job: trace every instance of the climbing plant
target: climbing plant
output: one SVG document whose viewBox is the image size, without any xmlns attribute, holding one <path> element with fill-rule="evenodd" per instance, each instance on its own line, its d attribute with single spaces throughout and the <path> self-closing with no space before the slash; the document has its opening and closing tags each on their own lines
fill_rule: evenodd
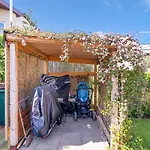
<svg viewBox="0 0 150 150">
<path fill-rule="evenodd" d="M 31 26 L 29 27 L 30 26 L 22 28 L 17 27 L 13 27 L 9 29 L 6 29 L 5 32 L 11 33 L 23 38 L 23 45 L 26 36 L 29 37 L 36 37 L 39 39 L 45 39 L 61 41 L 64 43 L 62 47 L 62 53 L 59 58 L 63 61 L 68 61 L 70 56 L 70 51 L 72 42 L 77 42 L 84 46 L 86 52 L 90 53 L 94 55 L 97 55 L 100 63 L 99 66 L 97 74 L 98 76 L 99 81 L 105 82 L 104 81 L 106 80 L 106 76 L 109 74 L 118 74 L 118 72 L 126 70 L 131 70 L 138 66 L 138 67 L 143 68 L 144 68 L 144 64 L 143 53 L 142 53 L 140 45 L 136 39 L 135 39 L 130 35 L 120 36 L 122 35 L 116 34 L 105 34 L 105 35 L 101 37 L 97 34 L 90 34 L 90 35 L 83 32 L 67 33 L 62 33 L 62 34 L 47 32 L 42 32 L 38 30 Z M 116 48 L 116 52 L 115 52 L 113 57 L 108 57 L 113 53 L 110 51 L 110 47 Z"/>
<path fill-rule="evenodd" d="M 148 102 L 149 101 L 147 95 L 148 97 L 148 83 L 146 77 L 145 71 L 140 68 L 136 68 L 132 71 L 129 71 L 125 73 L 126 83 L 125 81 L 124 90 L 124 98 L 128 100 L 129 111 L 128 112 L 130 117 L 134 117 L 141 118 L 144 116 L 148 115 L 149 111 L 150 105 Z"/>
<path fill-rule="evenodd" d="M 22 44 L 26 46 L 26 37 L 35 37 L 39 39 L 53 40 L 57 41 L 61 41 L 63 44 L 62 49 L 62 53 L 60 56 L 60 61 L 68 61 L 70 56 L 70 51 L 73 43 L 80 43 L 84 48 L 85 52 L 87 52 L 97 56 L 100 63 L 98 65 L 97 75 L 98 81 L 103 83 L 107 81 L 107 76 L 112 76 L 118 79 L 118 91 L 115 101 L 112 103 L 117 103 L 119 111 L 118 118 L 118 124 L 110 128 L 116 133 L 116 137 L 117 138 L 113 139 L 115 145 L 121 150 L 130 149 L 128 144 L 129 140 L 127 140 L 130 123 L 130 119 L 128 122 L 128 103 L 134 96 L 142 95 L 143 91 L 142 86 L 143 82 L 141 82 L 141 76 L 145 68 L 144 54 L 141 50 L 140 44 L 135 38 L 130 35 L 125 35 L 115 34 L 111 33 L 100 36 L 97 34 L 87 34 L 83 32 L 77 32 L 61 33 L 42 32 L 38 30 L 31 26 L 30 28 L 29 26 L 24 28 L 14 27 L 5 30 L 6 33 L 10 33 L 22 38 Z M 129 77 L 130 79 L 134 73 L 138 74 L 141 73 L 140 78 L 130 83 Z M 135 89 L 133 90 L 129 89 L 131 84 Z M 138 86 L 134 84 L 135 81 L 138 82 Z M 113 83 L 113 77 L 111 81 Z"/>
<path fill-rule="evenodd" d="M 5 62 L 4 53 L 4 49 L 2 43 L 2 38 L 3 38 L 0 34 L 0 82 L 4 82 L 5 76 Z"/>
</svg>

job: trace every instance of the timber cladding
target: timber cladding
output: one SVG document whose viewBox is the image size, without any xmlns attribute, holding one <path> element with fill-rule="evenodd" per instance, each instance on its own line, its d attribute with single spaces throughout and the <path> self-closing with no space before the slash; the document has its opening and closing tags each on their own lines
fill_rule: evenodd
<svg viewBox="0 0 150 150">
<path fill-rule="evenodd" d="M 34 87 L 38 86 L 40 82 L 40 78 L 41 74 L 45 73 L 46 69 L 45 71 L 46 66 L 45 61 L 44 61 L 40 59 L 35 56 L 31 55 L 21 51 L 19 51 L 18 54 L 18 82 L 19 92 L 18 90 L 19 96 L 19 100 L 20 100 L 28 96 L 32 91 Z"/>
<path fill-rule="evenodd" d="M 46 65 L 45 61 L 33 55 L 25 53 L 25 52 L 19 50 L 18 53 L 18 100 L 19 102 L 31 95 L 34 88 L 40 84 L 40 78 L 41 74 L 46 73 Z M 26 132 L 30 127 L 30 116 L 31 104 L 28 103 L 28 104 L 21 107 L 21 113 L 25 127 Z M 24 134 L 23 135 L 23 130 L 20 116 L 18 116 L 18 141 L 22 138 Z M 24 103 L 26 104 L 26 100 Z"/>
<path fill-rule="evenodd" d="M 105 106 L 104 102 L 107 100 L 105 99 L 108 95 L 108 90 L 107 83 L 100 83 L 99 90 L 98 95 L 99 93 L 99 98 L 98 96 L 99 101 L 98 105 L 100 109 L 100 111 L 102 110 L 106 111 L 106 107 L 108 106 Z M 111 118 L 111 115 L 107 114 L 105 114 L 105 115 L 100 112 L 101 119 L 102 118 L 104 125 L 105 123 L 105 127 L 106 127 L 108 132 L 110 133 Z"/>
<path fill-rule="evenodd" d="M 77 88 L 80 81 L 83 81 L 89 83 L 89 79 L 88 75 L 82 75 L 84 76 L 77 75 L 75 76 L 70 76 L 70 82 L 71 80 L 70 89 L 70 95 L 76 95 L 77 94 L 76 91 L 77 93 Z"/>
</svg>

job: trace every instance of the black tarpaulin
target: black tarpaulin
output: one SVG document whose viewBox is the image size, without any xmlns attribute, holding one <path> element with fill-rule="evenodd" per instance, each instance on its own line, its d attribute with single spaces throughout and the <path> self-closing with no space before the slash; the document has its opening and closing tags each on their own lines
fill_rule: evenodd
<svg viewBox="0 0 150 150">
<path fill-rule="evenodd" d="M 31 125 L 33 133 L 37 136 L 43 137 L 47 135 L 49 131 L 53 126 L 55 122 L 59 120 L 62 116 L 62 111 L 60 105 L 58 101 L 58 96 L 55 90 L 52 86 L 47 87 L 45 86 L 39 86 L 34 89 L 33 96 L 32 112 L 31 115 Z"/>
<path fill-rule="evenodd" d="M 44 74 L 41 76 L 40 83 L 41 85 L 49 87 L 50 86 L 52 86 L 56 91 L 58 95 L 58 99 L 63 102 L 68 102 L 68 98 L 70 89 L 70 79 L 69 75 L 65 75 L 60 77 L 51 76 Z"/>
</svg>

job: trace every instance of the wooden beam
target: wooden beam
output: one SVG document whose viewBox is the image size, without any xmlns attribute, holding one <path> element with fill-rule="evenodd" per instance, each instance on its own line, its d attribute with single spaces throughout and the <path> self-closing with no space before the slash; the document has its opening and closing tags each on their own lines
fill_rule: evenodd
<svg viewBox="0 0 150 150">
<path fill-rule="evenodd" d="M 18 141 L 18 47 L 16 43 L 11 43 L 10 46 L 10 146 L 12 147 L 17 145 Z"/>
<path fill-rule="evenodd" d="M 28 42 L 27 45 L 25 47 L 30 50 L 46 58 L 49 56 L 40 50 L 41 49 L 36 48 L 30 44 Z"/>
<path fill-rule="evenodd" d="M 46 62 L 46 74 L 50 73 L 49 72 L 49 60 L 47 58 L 45 62 Z"/>
<path fill-rule="evenodd" d="M 94 70 L 95 74 L 94 79 L 94 104 L 96 110 L 97 108 L 97 74 L 96 76 L 97 70 L 97 64 L 94 64 Z"/>
<path fill-rule="evenodd" d="M 45 43 L 52 44 L 57 44 L 61 45 L 64 43 L 62 41 L 49 39 L 43 39 L 45 38 L 41 39 L 43 38 L 39 39 L 38 37 L 25 37 L 24 35 L 23 39 L 24 38 L 26 42 L 31 43 L 40 43 L 45 44 L 43 43 L 47 44 Z M 6 40 L 10 42 L 21 42 L 22 41 L 22 37 L 17 37 L 19 36 L 12 34 L 8 34 L 7 32 L 6 36 Z M 109 45 L 108 45 L 105 47 L 113 51 L 115 51 L 118 49 L 116 47 Z M 83 47 L 82 44 L 82 42 L 81 41 L 77 42 L 74 42 L 72 39 L 72 44 L 73 42 L 76 46 L 80 46 Z"/>
<path fill-rule="evenodd" d="M 56 44 L 54 43 L 58 44 L 62 44 L 63 42 L 57 40 L 45 39 L 38 39 L 38 37 L 22 37 L 24 38 L 26 42 L 33 43 L 51 43 Z M 10 34 L 6 34 L 6 40 L 12 42 L 21 42 L 22 40 L 22 38 L 17 36 L 17 35 Z"/>
<path fill-rule="evenodd" d="M 76 76 L 83 76 L 87 75 L 91 76 L 95 76 L 95 73 L 93 72 L 49 72 L 48 74 L 52 76 L 59 76 L 57 77 L 65 75 Z"/>
<path fill-rule="evenodd" d="M 118 103 L 117 105 L 116 100 L 118 97 L 118 78 L 113 75 L 111 76 L 112 84 L 111 99 L 113 105 L 112 108 L 112 113 L 110 121 L 110 128 L 114 128 L 117 130 L 119 129 L 114 127 L 118 127 Z M 110 148 L 113 149 L 118 149 L 118 145 L 114 145 L 114 141 L 117 141 L 116 137 L 117 138 L 115 133 L 113 133 L 115 132 L 111 130 L 110 133 Z M 116 56 L 116 52 L 113 52 L 112 55 L 112 57 L 115 57 Z"/>
<path fill-rule="evenodd" d="M 114 76 L 112 76 L 112 81 L 113 81 L 112 85 L 111 100 L 112 102 L 113 100 L 112 112 L 111 119 L 111 123 L 110 127 L 113 128 L 118 126 L 118 105 L 119 104 L 115 103 L 118 93 L 118 78 Z M 114 149 L 114 143 L 113 143 L 116 139 L 117 138 L 114 132 L 115 131 L 110 131 L 110 145 L 111 149 Z"/>
<path fill-rule="evenodd" d="M 93 59 L 83 58 L 71 58 L 73 57 L 69 58 L 69 62 L 68 60 L 69 63 L 74 63 L 87 64 L 94 64 L 98 62 L 97 59 Z M 60 62 L 60 60 L 59 56 L 49 56 L 49 61 L 56 61 Z"/>
<path fill-rule="evenodd" d="M 28 48 L 23 46 L 19 44 L 18 47 L 19 50 L 25 52 L 25 53 L 33 55 L 43 60 L 47 59 L 45 58 L 47 57 L 42 57 L 44 56 L 37 53 L 30 49 L 28 49 Z"/>
<path fill-rule="evenodd" d="M 25 52 L 30 53 L 34 55 L 37 55 L 45 59 L 48 57 L 45 53 L 41 52 L 40 50 L 36 48 L 31 46 L 28 44 L 25 46 L 24 46 L 21 44 L 18 45 L 19 49 L 23 50 Z"/>
<path fill-rule="evenodd" d="M 63 44 L 63 42 L 61 41 L 49 39 L 40 39 L 37 37 L 22 37 L 24 38 L 26 42 L 33 43 L 41 43 L 45 44 L 43 43 L 56 44 Z M 15 42 L 21 42 L 22 40 L 22 38 L 17 36 L 17 35 L 10 34 L 6 34 L 6 40 L 12 42 L 12 41 Z M 116 51 L 117 50 L 116 47 L 109 45 L 105 47 L 112 50 L 112 51 Z M 78 45 L 82 46 L 81 43 L 83 42 L 78 41 L 80 42 L 76 42 L 72 41 L 74 44 L 80 46 Z"/>
</svg>

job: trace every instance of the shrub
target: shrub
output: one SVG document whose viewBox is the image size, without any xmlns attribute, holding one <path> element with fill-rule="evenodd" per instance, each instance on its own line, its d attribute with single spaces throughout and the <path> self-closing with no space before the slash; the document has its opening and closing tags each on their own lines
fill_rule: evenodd
<svg viewBox="0 0 150 150">
<path fill-rule="evenodd" d="M 148 89 L 150 90 L 150 71 L 146 72 L 146 77 Z"/>
<path fill-rule="evenodd" d="M 5 58 L 4 55 L 5 57 L 3 45 L 2 44 L 2 40 L 3 38 L 0 34 L 0 82 L 4 82 L 5 76 Z"/>
<path fill-rule="evenodd" d="M 139 74 L 135 73 L 137 72 L 132 72 L 127 75 L 127 81 L 125 85 L 126 92 L 125 90 L 125 92 L 127 96 L 127 99 L 129 99 L 128 103 L 129 105 L 129 115 L 130 117 L 139 118 L 150 117 L 150 72 L 139 72 Z"/>
<path fill-rule="evenodd" d="M 133 103 L 131 107 L 130 105 L 129 113 L 131 117 L 136 118 L 141 118 L 150 117 L 150 102 L 143 100 L 145 101 L 134 101 L 134 105 Z M 131 103 L 130 104 L 131 106 Z"/>
</svg>

